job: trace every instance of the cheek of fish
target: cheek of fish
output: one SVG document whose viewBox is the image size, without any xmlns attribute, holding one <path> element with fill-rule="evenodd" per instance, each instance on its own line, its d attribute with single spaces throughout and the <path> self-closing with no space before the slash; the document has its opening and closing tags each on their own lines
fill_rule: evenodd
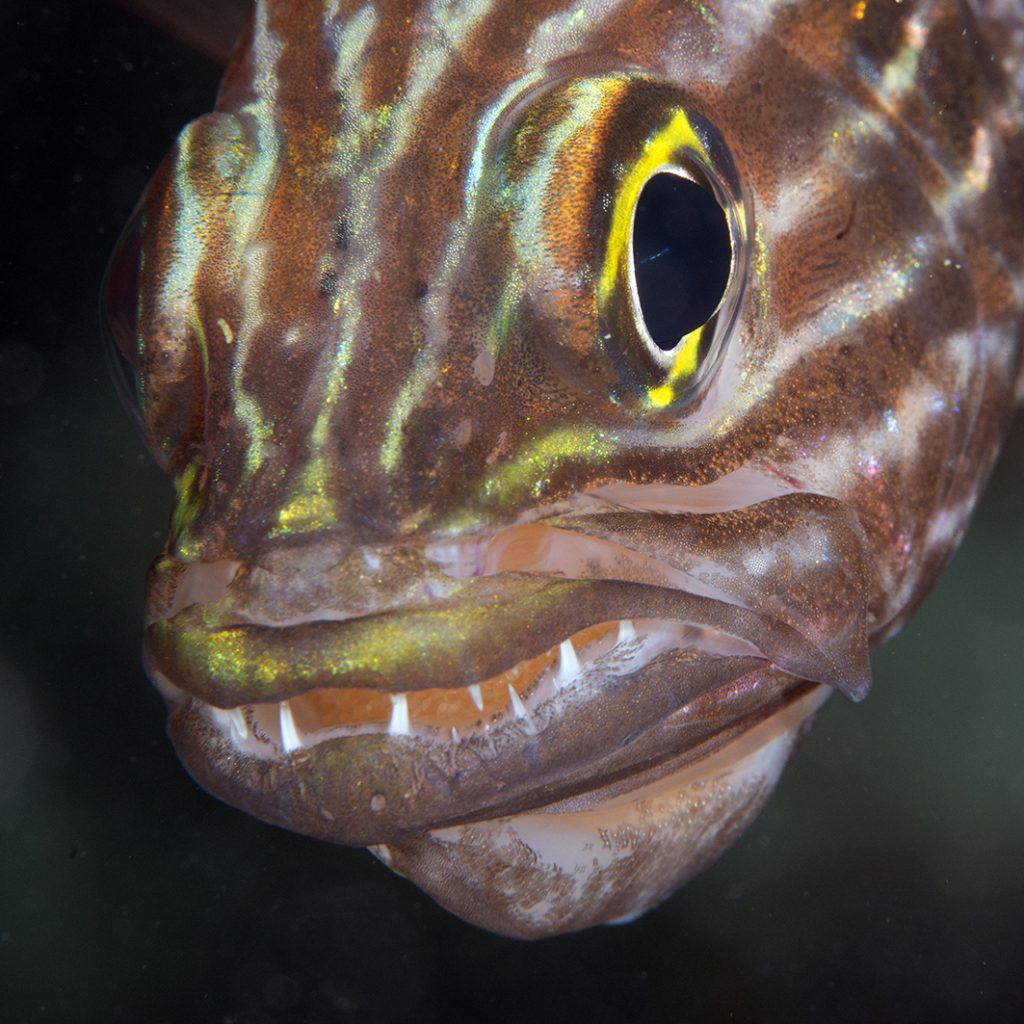
<svg viewBox="0 0 1024 1024">
<path fill-rule="evenodd" d="M 156 175 L 112 262 L 106 288 L 110 348 L 126 398 L 177 493 L 168 543 L 149 574 L 144 663 L 170 707 L 169 732 L 188 769 L 207 790 L 269 822 L 340 843 L 363 845 L 465 919 L 509 936 L 539 937 L 639 916 L 719 855 L 756 816 L 803 731 L 833 689 L 859 701 L 870 688 L 868 647 L 894 632 L 925 594 L 958 543 L 1007 425 L 1020 363 L 1024 197 L 1020 53 L 984 19 L 1013 13 L 952 3 L 533 1 L 510 3 L 364 5 L 349 16 L 313 3 L 259 3 L 213 112 L 188 127 Z"/>
</svg>

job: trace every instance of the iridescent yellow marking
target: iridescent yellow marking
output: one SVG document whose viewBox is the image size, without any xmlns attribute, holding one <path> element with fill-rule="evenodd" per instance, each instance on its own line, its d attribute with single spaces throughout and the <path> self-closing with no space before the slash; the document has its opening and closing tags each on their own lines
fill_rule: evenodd
<svg viewBox="0 0 1024 1024">
<path fill-rule="evenodd" d="M 317 452 L 304 469 L 297 486 L 295 497 L 278 511 L 275 525 L 271 528 L 270 537 L 276 537 L 315 531 L 336 524 L 335 512 L 328 485 L 329 471 L 323 452 Z"/>
<path fill-rule="evenodd" d="M 698 14 L 705 23 L 712 27 L 717 27 L 718 20 L 713 12 L 703 3 L 698 0 L 689 0 L 690 5 Z"/>
<path fill-rule="evenodd" d="M 243 258 L 243 311 L 236 337 L 237 342 L 231 362 L 235 416 L 244 426 L 248 439 L 244 464 L 246 477 L 251 478 L 264 466 L 268 444 L 273 441 L 274 423 L 268 418 L 257 394 L 244 386 L 246 360 L 254 338 L 264 322 L 264 314 L 262 306 L 263 286 L 266 270 L 265 249 L 259 245 L 249 245 Z"/>
<path fill-rule="evenodd" d="M 190 311 L 190 326 L 199 347 L 202 367 L 202 373 L 204 381 L 208 381 L 210 364 L 209 355 L 209 346 L 202 320 L 199 316 L 197 308 L 193 305 Z"/>
<path fill-rule="evenodd" d="M 763 225 L 758 221 L 754 233 L 754 251 L 753 266 L 756 275 L 759 313 L 761 322 L 766 323 L 768 318 L 770 301 L 770 292 L 768 278 L 769 267 L 768 250 Z"/>
<path fill-rule="evenodd" d="M 325 632 L 321 642 L 300 647 L 282 641 L 279 630 L 238 627 L 208 629 L 200 622 L 185 629 L 171 620 L 160 620 L 151 627 L 154 647 L 173 659 L 187 677 L 199 677 L 236 692 L 238 701 L 267 699 L 286 681 L 292 690 L 352 673 L 375 677 L 380 686 L 393 685 L 407 676 L 410 666 L 423 664 L 465 648 L 467 642 L 494 628 L 495 607 L 489 603 L 471 603 L 453 607 L 437 607 L 351 621 L 341 630 Z M 543 582 L 524 590 L 516 600 L 524 621 L 549 617 L 563 608 L 573 592 L 589 585 L 579 581 Z"/>
<path fill-rule="evenodd" d="M 500 298 L 488 323 L 485 333 L 485 349 L 493 355 L 497 355 L 503 342 L 508 335 L 512 322 L 512 316 L 522 294 L 522 285 L 518 275 L 512 274 L 506 279 Z"/>
<path fill-rule="evenodd" d="M 230 346 L 234 341 L 234 334 L 230 325 L 222 318 L 218 318 L 217 323 L 218 326 L 221 330 L 226 344 Z"/>
<path fill-rule="evenodd" d="M 422 351 L 416 358 L 413 374 L 404 383 L 392 407 L 385 430 L 385 439 L 380 452 L 380 463 L 385 472 L 392 473 L 399 467 L 403 431 L 408 418 L 416 407 L 428 385 L 436 379 L 435 366 L 421 366 Z M 436 353 L 431 352 L 429 356 L 431 363 L 436 363 Z"/>
<path fill-rule="evenodd" d="M 554 429 L 545 436 L 528 440 L 513 457 L 492 467 L 477 489 L 477 510 L 459 511 L 444 521 L 438 531 L 439 535 L 450 536 L 467 533 L 482 526 L 484 521 L 478 511 L 481 505 L 514 508 L 521 505 L 526 497 L 541 498 L 551 473 L 561 464 L 569 460 L 592 466 L 608 461 L 617 449 L 619 438 L 611 433 L 581 426 L 566 426 Z"/>
<path fill-rule="evenodd" d="M 701 326 L 685 336 L 679 346 L 672 366 L 665 381 L 660 385 L 648 389 L 648 401 L 653 408 L 660 409 L 670 404 L 676 396 L 676 385 L 681 382 L 686 382 L 696 373 L 700 346 L 705 326 Z"/>
<path fill-rule="evenodd" d="M 618 438 L 610 433 L 582 426 L 571 425 L 556 428 L 546 435 L 526 441 L 514 457 L 493 467 L 479 486 L 478 495 L 480 505 L 520 506 L 526 497 L 540 498 L 550 480 L 550 476 L 563 462 L 574 461 L 592 466 L 607 461 L 616 451 Z M 444 533 L 457 532 L 471 528 L 476 523 L 472 513 L 460 513 L 445 524 Z"/>
<path fill-rule="evenodd" d="M 694 130 L 688 114 L 683 110 L 677 110 L 665 126 L 649 139 L 640 158 L 634 165 L 619 188 L 615 200 L 605 257 L 598 284 L 598 301 L 603 304 L 613 295 L 622 267 L 627 259 L 630 247 L 635 208 L 643 187 L 660 169 L 679 163 L 681 153 L 693 154 L 703 162 L 709 161 L 706 149 Z M 703 329 L 703 325 L 684 337 L 664 381 L 648 389 L 648 404 L 658 410 L 667 406 L 676 398 L 678 385 L 691 379 L 696 372 Z"/>
<path fill-rule="evenodd" d="M 176 540 L 176 544 L 180 554 L 186 557 L 198 555 L 186 538 L 187 531 L 198 513 L 200 504 L 198 488 L 198 479 L 201 465 L 194 460 L 186 466 L 176 482 L 177 498 L 172 512 L 171 523 L 171 534 Z"/>
</svg>

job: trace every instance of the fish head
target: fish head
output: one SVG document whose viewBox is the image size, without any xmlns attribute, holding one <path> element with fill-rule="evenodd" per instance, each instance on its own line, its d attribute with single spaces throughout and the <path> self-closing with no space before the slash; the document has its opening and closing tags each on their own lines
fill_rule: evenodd
<svg viewBox="0 0 1024 1024">
<path fill-rule="evenodd" d="M 832 688 L 859 700 L 869 689 L 868 645 L 895 629 L 931 584 L 957 542 L 1008 418 L 1019 345 L 1019 239 L 970 234 L 1004 198 L 1013 172 L 1000 81 L 969 78 L 981 126 L 928 147 L 864 85 L 866 60 L 883 67 L 922 42 L 896 17 L 858 43 L 847 12 L 822 15 L 819 40 L 795 17 L 754 25 L 736 9 L 657 3 L 638 21 L 627 3 L 590 3 L 590 29 L 572 12 L 525 4 L 513 24 L 493 11 L 424 4 L 394 23 L 369 4 L 349 19 L 301 5 L 260 4 L 212 113 L 189 125 L 153 180 L 109 274 L 110 329 L 148 444 L 177 488 L 169 540 L 148 578 L 145 665 L 170 706 L 170 735 L 189 770 L 208 790 L 270 822 L 374 852 L 467 919 L 508 935 L 539 936 L 638 915 L 722 852 L 763 804 L 800 732 Z M 942 160 L 988 173 L 956 192 Z M 974 57 L 947 44 L 956 69 Z"/>
</svg>

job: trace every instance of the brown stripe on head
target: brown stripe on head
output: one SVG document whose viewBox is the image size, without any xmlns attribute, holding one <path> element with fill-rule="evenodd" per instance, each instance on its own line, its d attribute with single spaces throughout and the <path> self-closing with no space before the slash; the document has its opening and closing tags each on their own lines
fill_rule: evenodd
<svg viewBox="0 0 1024 1024">
<path fill-rule="evenodd" d="M 954 180 L 962 177 L 973 161 L 975 128 L 989 121 L 992 113 L 1008 99 L 1007 84 L 994 64 L 991 46 L 980 29 L 968 4 L 937 6 L 926 21 L 905 34 L 908 38 L 903 45 L 916 54 L 910 63 L 910 73 L 897 107 L 898 114 L 921 138 L 929 140 L 929 150 Z"/>
<path fill-rule="evenodd" d="M 991 310 L 1015 308 L 1010 278 L 976 246 L 979 285 L 948 269 L 958 261 L 935 207 L 948 181 L 933 153 L 899 117 L 911 107 L 874 88 L 920 32 L 955 51 L 944 15 L 911 30 L 906 25 L 924 9 L 902 4 L 903 13 L 831 4 L 774 4 L 751 26 L 730 5 L 680 5 L 661 0 L 594 4 L 586 24 L 572 17 L 584 9 L 561 1 L 518 4 L 513 21 L 499 3 L 457 9 L 410 3 L 388 10 L 342 3 L 336 15 L 276 4 L 231 79 L 208 144 L 213 158 L 267 163 L 260 193 L 233 196 L 246 224 L 213 233 L 195 294 L 209 359 L 207 515 L 194 528 L 256 547 L 270 536 L 332 528 L 385 537 L 450 523 L 457 508 L 477 522 L 511 516 L 611 479 L 707 482 L 757 457 L 779 458 L 822 426 L 856 422 L 868 400 L 895 392 L 906 362 L 892 355 L 904 335 L 920 346 L 970 324 L 976 286 Z M 750 192 L 760 235 L 748 238 L 752 295 L 724 354 L 723 384 L 655 417 L 638 402 L 655 383 L 594 299 L 618 184 L 659 122 L 631 113 L 643 81 L 652 81 L 720 129 Z M 567 88 L 611 80 L 619 66 L 621 97 L 606 91 L 587 120 Z M 216 208 L 218 179 L 195 165 L 190 180 Z M 515 464 L 523 486 L 493 503 L 505 463 Z M 268 105 L 273 147 L 260 149 L 258 102 Z M 959 114 L 971 118 L 987 87 L 973 82 Z M 990 224 L 993 200 L 988 192 L 969 208 Z M 998 151 L 991 180 L 1011 181 Z M 970 61 L 958 50 L 951 64 L 965 75 Z M 856 350 L 857 368 L 845 370 L 846 350 Z M 851 395 L 841 383 L 863 382 Z"/>
<path fill-rule="evenodd" d="M 417 403 L 428 397 L 448 405 L 463 395 L 459 382 L 469 375 L 486 327 L 485 306 L 498 295 L 484 291 L 470 299 L 471 309 L 448 313 L 459 292 L 459 262 L 464 259 L 463 235 L 472 211 L 471 163 L 479 146 L 486 143 L 488 117 L 505 117 L 498 100 L 510 107 L 537 74 L 527 68 L 533 36 L 541 22 L 566 10 L 566 2 L 523 4 L 511 25 L 499 5 L 482 5 L 457 25 L 448 25 L 433 6 L 423 5 L 416 18 L 419 55 L 391 115 L 392 123 L 410 118 L 401 144 L 373 181 L 375 255 L 351 297 L 361 317 L 346 380 L 348 395 L 368 395 L 370 400 L 340 402 L 330 422 L 333 437 L 360 438 L 344 452 L 346 470 L 365 481 L 360 490 L 364 511 L 388 529 L 411 513 L 403 490 L 430 486 L 439 469 L 432 455 L 422 452 L 419 465 L 398 464 L 396 451 L 409 433 L 407 421 Z M 449 426 L 434 431 L 428 447 L 449 446 L 454 429 Z M 460 38 L 446 41 L 456 29 Z"/>
</svg>

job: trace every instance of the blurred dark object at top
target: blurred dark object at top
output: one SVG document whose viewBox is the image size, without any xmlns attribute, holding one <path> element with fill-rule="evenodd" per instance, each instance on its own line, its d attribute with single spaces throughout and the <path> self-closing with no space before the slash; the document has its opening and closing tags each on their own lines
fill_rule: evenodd
<svg viewBox="0 0 1024 1024">
<path fill-rule="evenodd" d="M 222 63 L 226 63 L 252 9 L 254 0 L 113 0 L 117 4 L 130 10 L 147 19 L 191 47 Z"/>
</svg>

